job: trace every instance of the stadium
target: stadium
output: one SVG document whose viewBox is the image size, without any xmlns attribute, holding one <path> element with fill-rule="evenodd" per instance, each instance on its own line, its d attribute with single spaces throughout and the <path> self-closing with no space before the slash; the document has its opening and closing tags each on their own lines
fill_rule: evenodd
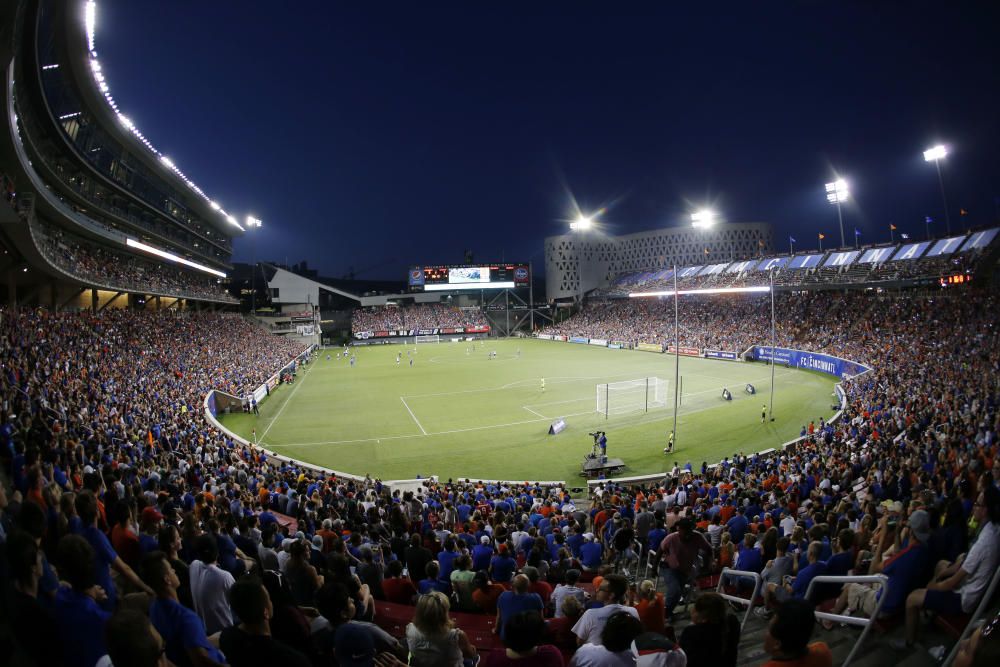
<svg viewBox="0 0 1000 667">
<path fill-rule="evenodd" d="M 15 665 L 432 665 L 938 665 L 995 665 L 1000 573 L 1000 343 L 998 287 L 1000 216 L 931 229 L 918 238 L 890 223 L 885 243 L 844 242 L 808 250 L 781 252 L 772 223 L 726 221 L 708 209 L 685 215 L 682 224 L 624 231 L 578 209 L 566 231 L 536 239 L 523 257 L 447 262 L 405 246 L 407 273 L 376 281 L 272 261 L 234 261 L 235 248 L 258 232 L 263 221 L 209 195 L 178 166 L 198 156 L 167 157 L 118 106 L 100 58 L 100 2 L 16 0 L 3 7 L 0 52 L 4 75 L 0 217 L 3 391 L 0 460 L 0 569 L 5 592 L 0 619 L 0 663 Z M 825 188 L 840 217 L 848 185 L 839 180 Z"/>
</svg>

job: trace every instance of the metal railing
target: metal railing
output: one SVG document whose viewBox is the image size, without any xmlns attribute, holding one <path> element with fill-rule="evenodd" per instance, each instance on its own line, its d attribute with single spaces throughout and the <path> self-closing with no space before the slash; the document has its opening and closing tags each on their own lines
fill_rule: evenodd
<svg viewBox="0 0 1000 667">
<path fill-rule="evenodd" d="M 844 576 L 817 576 L 811 580 L 807 589 L 805 598 L 810 601 L 816 586 L 822 584 L 840 584 L 844 585 L 852 583 L 863 584 L 873 584 L 880 587 L 875 607 L 870 618 L 831 613 L 818 610 L 814 613 L 817 620 L 824 620 L 863 627 L 863 631 L 840 667 L 848 667 L 866 638 L 871 628 L 879 616 L 888 592 L 888 577 L 882 573 L 874 575 Z"/>
<path fill-rule="evenodd" d="M 741 627 L 743 627 L 749 618 L 758 596 L 762 590 L 763 584 L 763 579 L 759 573 L 751 571 L 745 571 L 728 568 L 723 568 L 717 587 L 717 593 L 727 601 L 746 607 L 746 611 L 741 622 Z M 727 574 L 731 578 L 749 578 L 753 579 L 754 583 L 753 593 L 749 599 L 734 595 L 729 594 L 724 591 L 724 587 L 727 580 Z"/>
<path fill-rule="evenodd" d="M 988 587 L 981 599 L 975 611 L 967 624 L 958 640 L 945 659 L 943 663 L 942 667 L 950 667 L 957 655 L 961 643 L 971 635 L 975 628 L 982 624 L 984 620 L 983 616 L 989 607 L 1000 582 L 1000 568 L 994 574 Z"/>
</svg>

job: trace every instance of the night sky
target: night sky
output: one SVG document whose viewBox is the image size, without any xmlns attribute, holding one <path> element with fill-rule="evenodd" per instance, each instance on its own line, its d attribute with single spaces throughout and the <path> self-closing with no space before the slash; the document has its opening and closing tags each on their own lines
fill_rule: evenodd
<svg viewBox="0 0 1000 667">
<path fill-rule="evenodd" d="M 241 219 L 251 212 L 265 221 L 256 243 L 256 259 L 308 263 L 325 275 L 340 276 L 353 266 L 359 277 L 404 279 L 406 265 L 462 262 L 464 249 L 471 247 L 478 262 L 498 259 L 543 262 L 543 238 L 564 232 L 576 199 L 583 210 L 608 209 L 601 218 L 614 235 L 688 223 L 690 211 L 709 203 L 731 222 L 772 222 L 778 251 L 795 235 L 798 250 L 816 246 L 818 232 L 838 238 L 836 209 L 826 203 L 823 187 L 836 170 L 851 183 L 854 200 L 843 210 L 849 244 L 856 226 L 865 242 L 888 241 L 888 224 L 922 238 L 927 214 L 944 233 L 943 206 L 934 166 L 923 161 L 922 150 L 942 141 L 951 148 L 943 169 L 954 229 L 961 226 L 958 209 L 967 208 L 969 225 L 985 225 L 995 220 L 1000 192 L 1000 15 L 995 2 L 765 2 L 713 3 L 637 2 L 298 2 L 98 0 L 97 49 L 111 90 L 124 114 L 210 196 Z M 236 242 L 234 260 L 251 261 L 254 244 L 246 237 Z"/>
</svg>

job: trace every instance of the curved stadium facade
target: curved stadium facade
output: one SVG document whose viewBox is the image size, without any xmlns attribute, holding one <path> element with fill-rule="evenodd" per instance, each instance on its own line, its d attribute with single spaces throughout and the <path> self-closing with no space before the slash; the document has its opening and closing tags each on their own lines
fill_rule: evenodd
<svg viewBox="0 0 1000 667">
<path fill-rule="evenodd" d="M 665 228 L 619 236 L 611 236 L 593 233 L 573 233 L 545 238 L 546 286 L 548 299 L 555 300 L 578 297 L 595 289 L 607 286 L 615 277 L 623 274 L 692 265 L 747 259 L 772 250 L 772 227 L 766 223 L 724 223 L 707 230 L 684 227 Z"/>
<path fill-rule="evenodd" d="M 232 238 L 243 231 L 237 220 L 212 201 L 165 156 L 159 153 L 126 116 L 118 111 L 94 48 L 96 4 L 90 1 L 21 0 L 5 4 L 0 58 L 3 68 L 4 101 L 0 134 L 0 168 L 5 178 L 7 205 L 0 206 L 6 267 L 0 268 L 0 282 L 6 283 L 9 304 L 98 309 L 106 306 L 189 307 L 236 304 L 223 285 L 231 271 Z"/>
</svg>

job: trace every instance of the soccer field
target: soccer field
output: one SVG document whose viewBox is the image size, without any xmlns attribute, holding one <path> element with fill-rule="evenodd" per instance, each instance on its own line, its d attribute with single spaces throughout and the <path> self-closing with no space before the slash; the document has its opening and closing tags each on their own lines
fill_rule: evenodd
<svg viewBox="0 0 1000 667">
<path fill-rule="evenodd" d="M 284 455 L 339 471 L 396 479 L 430 476 L 517 480 L 578 480 L 582 461 L 594 443 L 588 433 L 600 429 L 607 432 L 609 457 L 624 459 L 627 475 L 663 472 L 677 463 L 714 463 L 739 451 L 748 452 L 775 447 L 797 436 L 803 424 L 832 414 L 834 378 L 811 372 L 778 368 L 775 373 L 774 421 L 761 424 L 761 408 L 769 399 L 771 369 L 767 365 L 681 357 L 681 402 L 674 455 L 662 453 L 673 421 L 674 356 L 529 339 L 513 339 L 473 344 L 445 342 L 415 346 L 376 346 L 355 348 L 356 366 L 322 351 L 317 360 L 299 371 L 296 383 L 279 387 L 260 407 L 260 416 L 237 414 L 221 417 L 226 427 L 251 440 L 253 428 L 264 447 Z M 597 384 L 654 377 L 668 382 L 662 406 L 630 410 L 645 403 L 645 391 L 631 395 L 611 393 L 609 417 L 597 413 Z M 547 435 L 549 424 L 560 416 L 568 422 L 566 430 L 555 436 Z M 720 398 L 724 385 L 733 393 L 731 403 Z M 744 392 L 745 383 L 754 383 L 758 393 L 752 396 Z"/>
</svg>

